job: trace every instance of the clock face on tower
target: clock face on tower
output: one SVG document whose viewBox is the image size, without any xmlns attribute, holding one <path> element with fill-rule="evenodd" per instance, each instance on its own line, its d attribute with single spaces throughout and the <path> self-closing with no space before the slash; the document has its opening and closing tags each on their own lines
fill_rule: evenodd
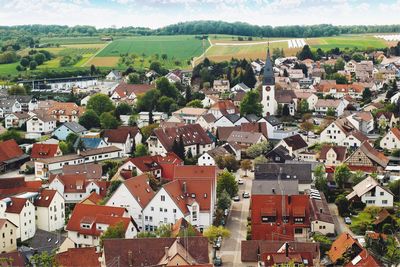
<svg viewBox="0 0 400 267">
<path fill-rule="evenodd" d="M 266 91 L 270 91 L 272 89 L 269 87 L 270 86 L 266 87 Z"/>
</svg>

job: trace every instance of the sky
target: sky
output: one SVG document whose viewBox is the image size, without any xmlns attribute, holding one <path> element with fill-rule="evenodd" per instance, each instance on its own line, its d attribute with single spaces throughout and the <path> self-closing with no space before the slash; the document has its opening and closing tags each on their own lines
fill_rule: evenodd
<svg viewBox="0 0 400 267">
<path fill-rule="evenodd" d="M 220 20 L 230 22 L 246 22 L 251 24 L 276 26 L 283 25 L 306 25 L 327 23 L 337 25 L 367 25 L 400 24 L 400 0 L 0 0 L 0 25 L 49 24 L 67 25 L 71 26 L 78 25 L 91 25 L 98 28 L 109 27 L 136 26 L 156 28 L 180 22 L 199 20 Z"/>
</svg>

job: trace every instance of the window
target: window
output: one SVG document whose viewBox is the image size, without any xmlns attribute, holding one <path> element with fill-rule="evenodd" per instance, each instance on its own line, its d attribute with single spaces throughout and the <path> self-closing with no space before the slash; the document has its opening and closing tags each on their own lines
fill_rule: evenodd
<svg viewBox="0 0 400 267">
<path fill-rule="evenodd" d="M 151 211 L 154 211 L 154 207 L 151 207 Z"/>
<path fill-rule="evenodd" d="M 153 217 L 151 215 L 149 218 L 150 222 L 154 221 L 153 220 Z"/>
<path fill-rule="evenodd" d="M 388 204 L 388 201 L 386 200 L 382 200 L 382 204 Z"/>
<path fill-rule="evenodd" d="M 148 221 L 148 216 L 145 216 L 145 221 Z"/>
<path fill-rule="evenodd" d="M 303 233 L 303 229 L 301 228 L 295 228 L 295 234 L 302 234 Z"/>
<path fill-rule="evenodd" d="M 160 212 L 163 212 L 163 208 L 160 208 Z"/>
<path fill-rule="evenodd" d="M 178 211 L 175 209 L 173 209 L 173 213 L 176 213 Z"/>
<path fill-rule="evenodd" d="M 168 222 L 166 217 L 165 219 L 164 217 L 164 223 L 167 223 Z"/>
<path fill-rule="evenodd" d="M 384 194 L 384 192 L 380 192 L 380 196 L 383 196 Z"/>
<path fill-rule="evenodd" d="M 167 212 L 167 209 L 164 209 L 164 212 Z"/>
<path fill-rule="evenodd" d="M 163 201 L 165 201 L 165 196 L 163 195 L 161 195 L 161 201 L 165 202 Z"/>
</svg>

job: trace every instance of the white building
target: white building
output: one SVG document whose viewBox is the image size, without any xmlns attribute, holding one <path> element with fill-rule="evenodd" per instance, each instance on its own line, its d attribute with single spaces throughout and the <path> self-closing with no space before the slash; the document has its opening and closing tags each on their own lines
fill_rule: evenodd
<svg viewBox="0 0 400 267">
<path fill-rule="evenodd" d="M 270 56 L 269 48 L 268 47 L 267 53 L 267 57 L 266 62 L 264 66 L 264 71 L 262 87 L 262 100 L 261 102 L 263 106 L 263 114 L 264 116 L 277 115 L 278 105 L 275 95 L 275 78 L 273 69 L 273 65 Z"/>
<path fill-rule="evenodd" d="M 400 132 L 399 128 L 391 128 L 390 131 L 383 136 L 380 142 L 380 147 L 385 149 L 392 150 L 400 149 Z"/>
<path fill-rule="evenodd" d="M 65 223 L 65 203 L 63 196 L 55 190 L 51 190 L 46 189 L 41 191 L 39 195 L 34 202 L 36 213 L 36 224 L 37 228 L 46 231 L 52 232 L 63 228 Z"/>
<path fill-rule="evenodd" d="M 25 112 L 21 111 L 23 112 L 18 112 L 12 113 L 5 115 L 5 117 L 4 124 L 6 129 L 8 129 L 12 127 L 14 128 L 18 128 L 22 126 L 30 117 L 30 115 L 26 112 Z"/>
<path fill-rule="evenodd" d="M 392 192 L 379 184 L 380 183 L 370 176 L 368 177 L 353 187 L 353 192 L 345 197 L 350 201 L 360 201 L 364 203 L 368 206 L 389 207 L 393 207 L 393 199 L 394 197 Z"/>
<path fill-rule="evenodd" d="M 39 136 L 42 134 L 47 134 L 53 132 L 56 128 L 56 119 L 49 115 L 33 114 L 26 122 L 27 134 L 30 135 L 35 136 Z"/>
<path fill-rule="evenodd" d="M 0 253 L 6 253 L 10 252 L 18 250 L 17 249 L 17 235 L 18 227 L 8 219 L 0 219 L 0 234 L 1 238 L 0 247 Z"/>
</svg>

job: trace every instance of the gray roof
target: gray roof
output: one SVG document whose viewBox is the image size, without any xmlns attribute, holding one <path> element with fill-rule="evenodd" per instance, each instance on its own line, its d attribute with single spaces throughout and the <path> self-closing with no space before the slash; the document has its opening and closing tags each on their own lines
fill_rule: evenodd
<svg viewBox="0 0 400 267">
<path fill-rule="evenodd" d="M 228 114 L 224 116 L 233 123 L 234 123 L 240 119 L 241 117 L 237 114 Z"/>
<path fill-rule="evenodd" d="M 267 116 L 269 117 L 265 117 L 266 121 L 273 126 L 276 126 L 282 124 L 282 123 L 277 117 L 273 116 Z"/>
<path fill-rule="evenodd" d="M 280 156 L 282 159 L 287 160 L 291 160 L 295 157 L 290 156 L 289 152 L 284 146 L 280 145 L 281 146 L 276 147 L 272 150 L 267 153 L 266 156 L 267 157 L 268 157 L 274 154 L 274 153 Z"/>
<path fill-rule="evenodd" d="M 254 144 L 258 142 L 263 135 L 264 134 L 251 132 L 236 131 L 232 131 L 227 140 L 229 142 L 236 142 L 244 144 Z"/>
<path fill-rule="evenodd" d="M 250 122 L 258 122 L 259 119 L 260 121 L 260 117 L 256 116 L 258 115 L 253 114 L 249 114 L 244 117 Z"/>
<path fill-rule="evenodd" d="M 275 83 L 275 79 L 273 69 L 273 64 L 270 55 L 269 47 L 268 46 L 267 55 L 266 62 L 265 62 L 263 74 L 263 85 L 274 85 Z"/>
<path fill-rule="evenodd" d="M 311 164 L 304 162 L 298 164 L 288 163 L 268 163 L 260 164 L 255 166 L 255 180 L 278 180 L 279 175 L 280 175 L 281 180 L 287 180 L 291 179 L 294 180 L 298 180 L 299 184 L 310 184 L 312 181 L 312 171 Z"/>
<path fill-rule="evenodd" d="M 2 99 L 4 100 L 0 100 L 0 108 L 10 108 L 16 103 L 14 102 L 18 102 L 16 100 L 8 99 Z"/>
<path fill-rule="evenodd" d="M 237 84 L 236 86 L 238 86 L 245 90 L 249 90 L 250 89 L 247 85 L 242 82 L 242 83 Z"/>
<path fill-rule="evenodd" d="M 66 122 L 62 125 L 68 128 L 72 131 L 76 133 L 80 133 L 86 131 L 87 131 L 87 129 L 78 123 L 76 122 Z"/>
<path fill-rule="evenodd" d="M 298 180 L 294 180 L 292 179 L 290 180 L 282 180 L 280 184 L 280 186 L 277 180 L 253 180 L 252 187 L 252 195 L 272 195 L 276 194 L 279 195 L 282 193 L 281 191 L 281 187 L 284 195 L 297 195 L 299 194 L 298 187 Z M 274 190 L 275 192 L 272 191 Z"/>
</svg>

